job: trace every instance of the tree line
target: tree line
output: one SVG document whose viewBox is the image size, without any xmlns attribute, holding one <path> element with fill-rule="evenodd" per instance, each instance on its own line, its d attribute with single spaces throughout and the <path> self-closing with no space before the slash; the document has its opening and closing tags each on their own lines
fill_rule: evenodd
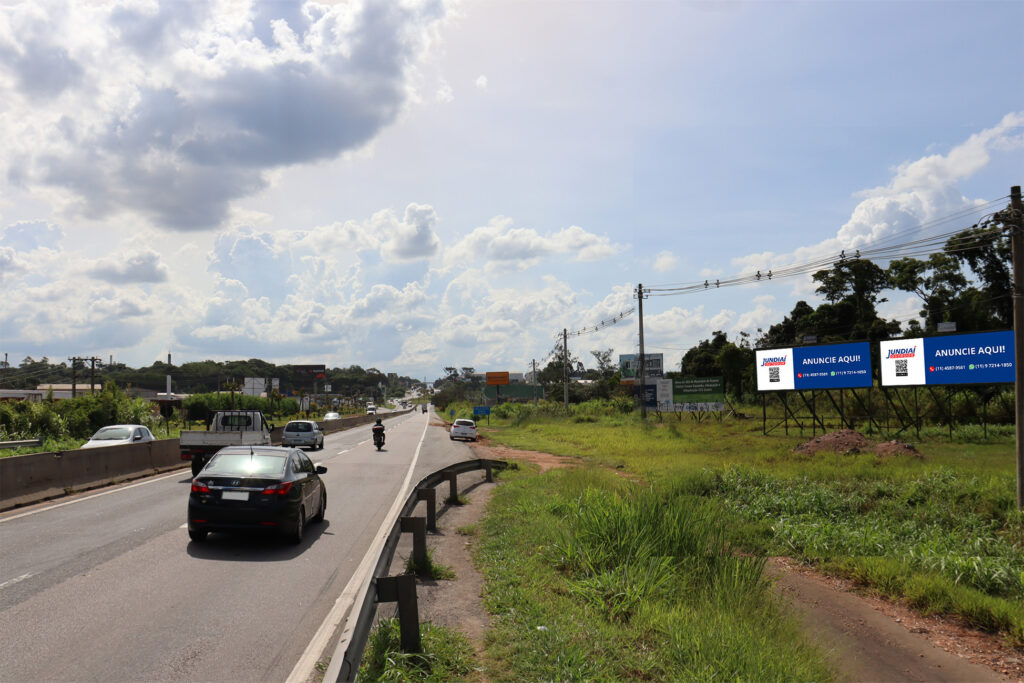
<svg viewBox="0 0 1024 683">
<path fill-rule="evenodd" d="M 304 366 L 278 365 L 258 359 L 229 361 L 207 360 L 174 365 L 158 361 L 147 367 L 132 368 L 122 363 L 105 364 L 97 368 L 95 376 L 97 386 L 112 382 L 122 388 L 137 388 L 163 392 L 166 388 L 166 376 L 172 376 L 172 392 L 186 394 L 241 391 L 245 377 L 279 379 L 279 394 L 283 396 L 323 393 L 325 385 L 331 385 L 331 394 L 352 397 L 364 397 L 368 400 L 382 400 L 384 393 L 393 396 L 423 383 L 412 378 L 356 365 L 343 368 L 325 368 L 325 373 L 313 375 Z M 4 389 L 32 389 L 43 384 L 71 384 L 74 377 L 81 390 L 88 391 L 91 369 L 80 366 L 73 368 L 69 362 L 56 363 L 45 357 L 38 360 L 27 356 L 18 366 L 1 368 L 0 381 Z"/>
</svg>

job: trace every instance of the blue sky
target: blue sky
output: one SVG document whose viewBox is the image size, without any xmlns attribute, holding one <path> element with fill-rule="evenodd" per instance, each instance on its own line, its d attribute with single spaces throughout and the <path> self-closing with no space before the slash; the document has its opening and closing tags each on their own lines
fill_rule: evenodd
<svg viewBox="0 0 1024 683">
<path fill-rule="evenodd" d="M 260 357 L 279 363 L 355 364 L 432 379 L 447 365 L 518 371 L 549 353 L 557 333 L 593 325 L 631 307 L 633 286 L 733 276 L 837 253 L 1003 196 L 1024 170 L 1024 45 L 1018 40 L 1024 5 L 1017 2 L 519 2 L 419 0 L 399 3 L 171 2 L 0 2 L 0 350 L 12 359 L 96 355 L 138 366 L 174 354 L 175 361 Z M 814 301 L 812 282 L 794 280 L 646 301 L 646 344 L 672 366 L 685 349 L 719 329 L 734 335 L 778 322 L 800 298 Z M 589 364 L 593 348 L 630 354 L 637 345 L 636 318 L 572 341 L 572 351 Z M 920 306 L 896 291 L 882 312 L 906 321 Z"/>
</svg>

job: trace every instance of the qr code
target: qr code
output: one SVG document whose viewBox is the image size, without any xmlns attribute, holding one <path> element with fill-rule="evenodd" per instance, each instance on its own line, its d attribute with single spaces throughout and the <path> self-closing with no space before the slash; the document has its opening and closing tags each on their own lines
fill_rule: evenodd
<svg viewBox="0 0 1024 683">
<path fill-rule="evenodd" d="M 769 375 L 769 382 L 780 382 L 780 367 L 768 367 Z"/>
<path fill-rule="evenodd" d="M 906 377 L 909 375 L 908 366 L 908 359 L 895 359 L 895 375 L 898 377 Z"/>
</svg>

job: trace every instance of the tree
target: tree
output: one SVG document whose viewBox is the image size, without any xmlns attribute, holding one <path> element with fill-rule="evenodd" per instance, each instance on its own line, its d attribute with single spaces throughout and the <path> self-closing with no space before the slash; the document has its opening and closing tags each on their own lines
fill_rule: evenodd
<svg viewBox="0 0 1024 683">
<path fill-rule="evenodd" d="M 594 356 L 597 366 L 596 371 L 599 377 L 605 379 L 609 379 L 618 371 L 618 367 L 611 359 L 614 350 L 610 348 L 605 350 L 593 350 L 589 352 Z"/>
<path fill-rule="evenodd" d="M 935 332 L 939 322 L 956 322 L 959 332 L 980 331 L 1003 327 L 1012 327 L 1012 254 L 1007 234 L 997 220 L 988 225 L 964 230 L 947 240 L 942 253 L 932 254 L 926 261 L 910 258 L 899 259 L 889 264 L 888 273 L 892 286 L 897 289 L 914 293 L 922 300 L 923 306 L 919 313 L 924 323 L 917 326 L 925 332 Z M 978 283 L 971 282 L 962 270 L 965 265 L 979 279 Z"/>
<path fill-rule="evenodd" d="M 717 362 L 718 354 L 727 342 L 727 336 L 725 332 L 715 330 L 710 340 L 703 340 L 696 346 L 688 350 L 681 360 L 681 374 L 685 376 L 702 377 L 717 376 L 722 374 Z"/>
</svg>

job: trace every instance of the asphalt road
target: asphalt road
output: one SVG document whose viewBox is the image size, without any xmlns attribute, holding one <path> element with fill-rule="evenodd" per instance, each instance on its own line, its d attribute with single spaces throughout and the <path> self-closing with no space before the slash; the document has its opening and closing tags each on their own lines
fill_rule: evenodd
<svg viewBox="0 0 1024 683">
<path fill-rule="evenodd" d="M 449 464 L 474 457 L 466 445 L 450 442 L 442 426 L 427 426 L 433 411 L 388 419 L 386 449 L 378 453 L 369 441 L 370 425 L 327 436 L 324 450 L 308 452 L 313 460 L 329 467 L 324 477 L 328 493 L 326 522 L 308 527 L 304 541 L 295 547 L 271 538 L 212 534 L 204 544 L 190 543 L 184 524 L 191 476 L 187 469 L 0 515 L 0 681 L 95 681 L 136 680 L 285 681 L 366 553 L 392 505 L 420 447 L 411 482 Z"/>
</svg>

